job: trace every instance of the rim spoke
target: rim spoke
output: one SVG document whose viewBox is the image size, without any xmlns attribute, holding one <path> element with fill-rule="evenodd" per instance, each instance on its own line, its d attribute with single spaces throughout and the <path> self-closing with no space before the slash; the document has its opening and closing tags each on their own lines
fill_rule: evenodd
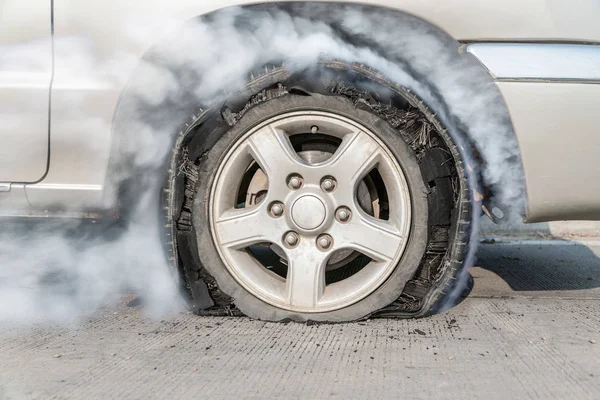
<svg viewBox="0 0 600 400">
<path fill-rule="evenodd" d="M 354 188 L 359 181 L 369 172 L 373 169 L 378 162 L 381 154 L 381 149 L 378 143 L 363 132 L 358 131 L 345 136 L 340 146 L 330 160 L 328 166 L 331 170 L 331 174 L 335 176 L 337 180 L 345 186 Z"/>
<path fill-rule="evenodd" d="M 347 225 L 338 227 L 334 236 L 342 238 L 341 247 L 354 249 L 363 253 L 376 261 L 380 261 L 384 262 L 391 261 L 395 256 L 404 240 L 399 230 L 389 222 L 364 215 L 361 215 Z"/>
<path fill-rule="evenodd" d="M 240 249 L 262 242 L 274 241 L 271 232 L 277 232 L 276 221 L 269 217 L 264 208 L 259 206 L 250 208 L 234 209 L 227 210 L 218 217 L 215 226 L 217 234 L 221 244 L 226 247 L 236 249 Z"/>
<path fill-rule="evenodd" d="M 288 274 L 286 284 L 289 302 L 291 306 L 306 308 L 311 308 L 317 305 L 325 290 L 325 272 L 328 254 L 318 251 L 315 246 L 305 241 L 299 248 L 289 252 L 288 259 Z"/>
<path fill-rule="evenodd" d="M 286 134 L 280 130 L 269 125 L 264 127 L 252 135 L 249 140 L 249 150 L 252 155 L 271 181 L 284 182 L 287 176 L 297 171 L 299 167 L 303 162 L 293 148 Z"/>
</svg>

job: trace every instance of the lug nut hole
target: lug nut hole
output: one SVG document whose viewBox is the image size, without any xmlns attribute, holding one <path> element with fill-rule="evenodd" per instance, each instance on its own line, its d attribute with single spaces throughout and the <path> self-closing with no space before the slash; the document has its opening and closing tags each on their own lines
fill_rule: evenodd
<svg viewBox="0 0 600 400">
<path fill-rule="evenodd" d="M 287 179 L 287 184 L 290 189 L 297 190 L 303 187 L 304 183 L 304 180 L 301 175 L 297 174 L 291 174 Z"/>
<path fill-rule="evenodd" d="M 332 248 L 333 244 L 333 239 L 330 235 L 324 234 L 317 237 L 316 242 L 317 247 L 322 251 L 326 251 Z"/>
<path fill-rule="evenodd" d="M 336 210 L 335 216 L 337 221 L 341 223 L 348 223 L 352 217 L 352 213 L 350 209 L 346 207 L 341 207 Z"/>
<path fill-rule="evenodd" d="M 273 202 L 269 207 L 269 213 L 272 217 L 277 218 L 281 217 L 284 213 L 285 209 L 284 204 L 280 202 Z"/>
<path fill-rule="evenodd" d="M 321 179 L 321 189 L 326 192 L 333 192 L 337 187 L 337 182 L 335 178 L 331 176 L 326 176 Z"/>
<path fill-rule="evenodd" d="M 293 248 L 297 247 L 300 241 L 300 236 L 295 232 L 287 232 L 283 237 L 283 244 L 288 248 Z"/>
</svg>

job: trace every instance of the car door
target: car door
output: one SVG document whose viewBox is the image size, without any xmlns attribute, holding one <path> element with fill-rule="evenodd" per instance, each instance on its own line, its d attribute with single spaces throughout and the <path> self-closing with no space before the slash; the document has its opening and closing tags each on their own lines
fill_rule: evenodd
<svg viewBox="0 0 600 400">
<path fill-rule="evenodd" d="M 31 183 L 41 180 L 47 172 L 49 153 L 49 93 L 52 76 L 52 37 L 51 0 L 0 0 L 0 182 L 16 182 Z"/>
</svg>

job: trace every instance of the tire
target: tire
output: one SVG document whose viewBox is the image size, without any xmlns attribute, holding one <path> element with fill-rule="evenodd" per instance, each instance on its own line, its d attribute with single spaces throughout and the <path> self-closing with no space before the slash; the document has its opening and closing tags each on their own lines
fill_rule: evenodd
<svg viewBox="0 0 600 400">
<path fill-rule="evenodd" d="M 427 315 L 444 307 L 446 297 L 463 267 L 463 259 L 467 251 L 472 203 L 462 156 L 445 129 L 430 110 L 414 95 L 361 65 L 343 65 L 337 62 L 330 65 L 326 63 L 310 73 L 293 73 L 282 67 L 273 69 L 249 83 L 245 92 L 238 95 L 220 109 L 202 112 L 180 135 L 174 148 L 165 200 L 169 215 L 173 219 L 174 252 L 178 253 L 183 277 L 195 310 L 199 313 L 232 313 L 237 308 L 244 314 L 257 319 L 272 321 L 284 320 L 342 322 L 374 316 L 414 317 Z M 366 127 L 389 151 L 402 170 L 410 196 L 410 232 L 398 261 L 383 282 L 360 299 L 344 306 L 315 312 L 282 307 L 257 295 L 235 276 L 218 246 L 211 219 L 211 202 L 218 173 L 226 156 L 246 133 L 268 120 L 286 113 L 308 110 L 331 113 Z"/>
</svg>

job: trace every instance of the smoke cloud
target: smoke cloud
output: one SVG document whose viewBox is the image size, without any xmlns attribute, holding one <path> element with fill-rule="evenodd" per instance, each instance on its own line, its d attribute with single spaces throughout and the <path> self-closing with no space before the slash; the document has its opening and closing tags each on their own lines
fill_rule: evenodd
<svg viewBox="0 0 600 400">
<path fill-rule="evenodd" d="M 126 121 L 122 127 L 112 127 L 112 118 L 102 118 L 85 112 L 86 91 L 57 97 L 52 107 L 58 112 L 58 123 L 82 126 L 82 153 L 94 152 L 95 135 L 106 137 L 107 130 L 128 131 L 129 135 L 119 143 L 119 158 L 111 160 L 120 167 L 111 171 L 110 180 L 115 187 L 134 176 L 144 182 L 134 213 L 123 227 L 89 226 L 85 224 L 15 224 L 0 228 L 0 322 L 64 321 L 88 315 L 104 305 L 117 301 L 123 292 L 139 292 L 146 301 L 148 311 L 154 315 L 181 309 L 182 303 L 165 257 L 157 212 L 158 198 L 173 137 L 197 110 L 223 104 L 228 97 L 244 88 L 253 72 L 265 65 L 280 65 L 283 61 L 290 70 L 310 69 L 324 58 L 364 64 L 380 72 L 390 80 L 408 88 L 422 98 L 452 132 L 464 131 L 468 136 L 455 138 L 465 150 L 469 150 L 468 139 L 477 146 L 485 162 L 482 172 L 486 182 L 497 188 L 496 199 L 500 204 L 512 204 L 521 213 L 525 199 L 518 148 L 502 98 L 483 69 L 467 54 L 461 55 L 457 44 L 431 26 L 413 17 L 371 7 L 324 4 L 293 4 L 287 5 L 225 9 L 206 18 L 188 21 L 183 28 L 173 21 L 156 20 L 122 20 L 123 44 L 120 51 L 107 55 L 86 37 L 55 37 L 55 79 L 58 84 L 69 82 L 73 85 L 93 82 L 97 88 L 112 90 L 128 87 L 128 98 L 123 101 L 115 121 Z M 143 60 L 127 50 L 156 37 L 156 25 L 166 27 L 162 38 Z M 35 60 L 34 45 L 25 43 L 18 47 L 19 61 Z M 467 263 L 473 264 L 478 231 L 476 222 Z M 105 205 L 114 207 L 116 199 L 113 189 Z M 475 169 L 474 160 L 467 160 L 468 165 Z"/>
</svg>

